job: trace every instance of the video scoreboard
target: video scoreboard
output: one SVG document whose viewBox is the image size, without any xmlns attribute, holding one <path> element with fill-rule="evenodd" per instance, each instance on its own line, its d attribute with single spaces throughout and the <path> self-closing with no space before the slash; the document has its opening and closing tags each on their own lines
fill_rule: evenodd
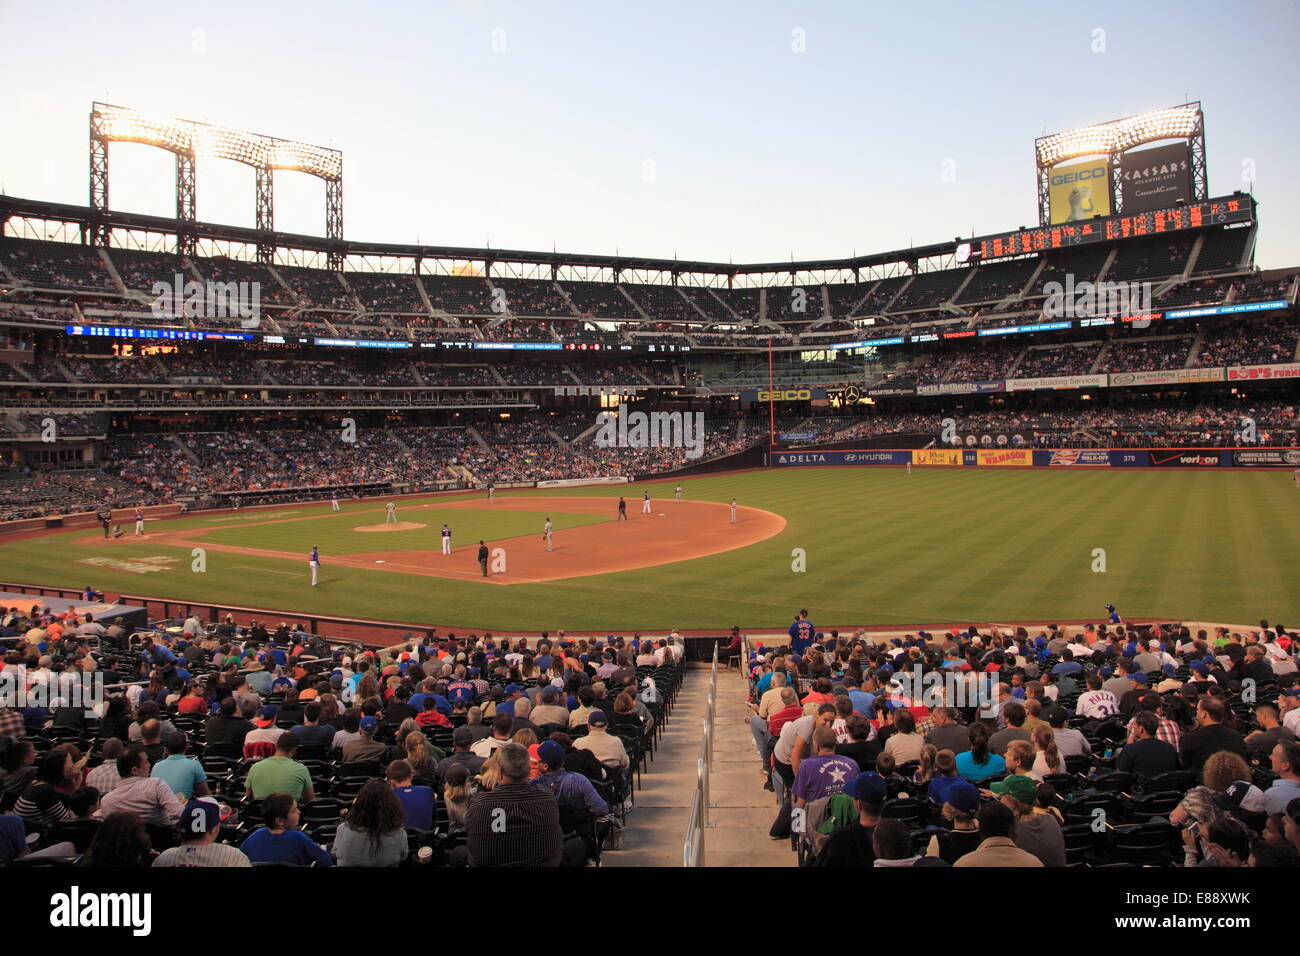
<svg viewBox="0 0 1300 956">
<path fill-rule="evenodd" d="M 1041 227 L 974 239 L 957 245 L 956 250 L 958 262 L 992 259 L 1071 248 L 1092 243 L 1169 233 L 1208 226 L 1250 222 L 1254 220 L 1254 201 L 1248 194 L 1187 204 L 1172 208 Z"/>
</svg>

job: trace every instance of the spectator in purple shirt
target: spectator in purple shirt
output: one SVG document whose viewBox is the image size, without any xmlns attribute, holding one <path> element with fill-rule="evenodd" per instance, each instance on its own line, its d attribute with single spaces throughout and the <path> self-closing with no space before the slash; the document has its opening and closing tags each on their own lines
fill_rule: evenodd
<svg viewBox="0 0 1300 956">
<path fill-rule="evenodd" d="M 820 798 L 843 792 L 845 785 L 860 774 L 860 768 L 853 759 L 835 754 L 836 736 L 832 728 L 824 726 L 816 729 L 813 734 L 814 756 L 800 762 L 793 788 L 793 793 L 799 806 L 804 806 Z"/>
</svg>

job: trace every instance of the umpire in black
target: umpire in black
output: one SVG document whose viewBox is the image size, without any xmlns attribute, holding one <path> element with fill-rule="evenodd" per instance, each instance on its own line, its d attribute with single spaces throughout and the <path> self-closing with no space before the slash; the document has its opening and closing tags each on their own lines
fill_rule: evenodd
<svg viewBox="0 0 1300 956">
<path fill-rule="evenodd" d="M 480 540 L 480 546 L 478 550 L 478 561 L 481 567 L 483 576 L 488 576 L 488 567 L 489 551 L 483 540 Z"/>
<path fill-rule="evenodd" d="M 110 536 L 110 525 L 112 513 L 109 508 L 105 507 L 98 512 L 97 516 L 101 522 L 105 539 Z"/>
</svg>

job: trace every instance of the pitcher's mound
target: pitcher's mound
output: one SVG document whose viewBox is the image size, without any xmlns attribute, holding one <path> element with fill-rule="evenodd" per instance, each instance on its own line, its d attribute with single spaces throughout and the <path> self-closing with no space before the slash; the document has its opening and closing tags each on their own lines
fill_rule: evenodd
<svg viewBox="0 0 1300 956">
<path fill-rule="evenodd" d="M 352 530 L 360 532 L 380 532 L 401 531 L 419 529 L 428 526 L 424 523 L 410 522 L 399 522 L 397 523 L 379 524 L 360 526 L 354 527 Z"/>
</svg>

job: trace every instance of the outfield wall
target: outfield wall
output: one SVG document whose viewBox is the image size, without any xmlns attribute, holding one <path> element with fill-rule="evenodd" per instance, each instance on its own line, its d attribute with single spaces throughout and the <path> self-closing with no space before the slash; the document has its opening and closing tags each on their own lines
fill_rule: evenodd
<svg viewBox="0 0 1300 956">
<path fill-rule="evenodd" d="M 1269 447 L 1255 448 L 1188 448 L 1119 449 L 933 448 L 919 450 L 887 449 L 773 451 L 770 457 L 770 467 L 881 466 L 955 467 L 1140 468 L 1153 467 L 1191 469 L 1236 467 L 1241 468 L 1300 468 L 1300 448 Z"/>
</svg>

